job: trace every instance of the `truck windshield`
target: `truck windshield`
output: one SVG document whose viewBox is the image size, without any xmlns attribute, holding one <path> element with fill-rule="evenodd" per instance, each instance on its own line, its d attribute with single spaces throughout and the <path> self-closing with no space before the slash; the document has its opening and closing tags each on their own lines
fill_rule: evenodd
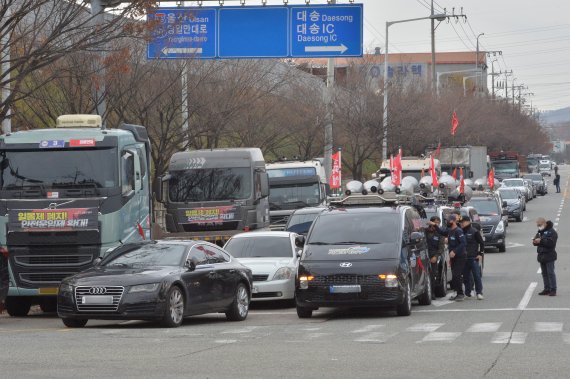
<svg viewBox="0 0 570 379">
<path fill-rule="evenodd" d="M 517 171 L 518 166 L 518 162 L 505 162 L 497 163 L 499 162 L 495 163 L 492 164 L 494 168 L 497 173 L 504 172 L 512 172 Z"/>
<path fill-rule="evenodd" d="M 304 207 L 320 205 L 320 183 L 314 183 L 312 184 L 299 184 L 283 186 L 271 186 L 270 191 L 269 202 L 271 210 L 292 209 L 304 208 Z"/>
<path fill-rule="evenodd" d="M 112 188 L 118 186 L 118 156 L 116 148 L 108 148 L 104 149 L 52 150 L 49 149 L 41 150 L 11 151 L 0 151 L 0 189 L 8 190 L 31 186 L 39 186 L 47 188 L 57 188 L 91 186 L 99 188 Z"/>
<path fill-rule="evenodd" d="M 177 171 L 171 172 L 171 177 L 169 181 L 169 197 L 171 202 L 184 202 L 217 201 L 247 199 L 251 196 L 252 187 L 251 168 L 246 167 L 242 168 L 214 168 Z"/>
</svg>

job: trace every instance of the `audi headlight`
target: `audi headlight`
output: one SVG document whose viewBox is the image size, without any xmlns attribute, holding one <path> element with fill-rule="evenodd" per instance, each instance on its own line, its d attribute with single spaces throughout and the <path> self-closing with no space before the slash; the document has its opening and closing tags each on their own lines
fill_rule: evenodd
<svg viewBox="0 0 570 379">
<path fill-rule="evenodd" d="M 63 281 L 60 285 L 59 290 L 60 294 L 62 292 L 73 292 L 73 286 L 68 283 L 64 282 Z"/>
<path fill-rule="evenodd" d="M 497 226 L 496 229 L 496 233 L 503 233 L 505 229 L 504 228 L 504 222 L 502 221 L 500 221 Z"/>
<path fill-rule="evenodd" d="M 135 285 L 130 288 L 129 293 L 136 293 L 149 292 L 147 293 L 153 292 L 157 290 L 159 286 L 159 283 L 153 283 L 151 284 Z"/>
<path fill-rule="evenodd" d="M 287 267 L 283 267 L 279 269 L 278 269 L 274 275 L 272 280 L 286 280 L 291 278 L 294 276 L 294 272 L 292 268 Z"/>
</svg>

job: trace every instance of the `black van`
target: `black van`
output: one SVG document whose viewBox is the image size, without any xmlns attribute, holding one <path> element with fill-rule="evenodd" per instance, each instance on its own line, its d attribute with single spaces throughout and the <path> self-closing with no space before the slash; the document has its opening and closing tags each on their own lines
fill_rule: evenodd
<svg viewBox="0 0 570 379">
<path fill-rule="evenodd" d="M 396 308 L 398 315 L 406 316 L 411 314 L 412 299 L 417 298 L 422 306 L 431 304 L 432 294 L 432 286 L 430 282 L 430 267 L 427 245 L 423 227 L 425 223 L 415 208 L 407 205 L 331 208 L 323 211 L 315 220 L 308 235 L 299 265 L 296 286 L 297 315 L 301 318 L 310 318 L 313 311 L 321 307 L 381 307 L 392 306 Z"/>
</svg>

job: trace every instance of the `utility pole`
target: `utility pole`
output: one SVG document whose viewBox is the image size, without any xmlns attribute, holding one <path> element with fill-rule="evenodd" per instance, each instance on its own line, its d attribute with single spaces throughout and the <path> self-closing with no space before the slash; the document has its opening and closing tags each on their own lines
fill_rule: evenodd
<svg viewBox="0 0 570 379">
<path fill-rule="evenodd" d="M 186 151 L 189 145 L 188 141 L 189 121 L 188 94 L 188 62 L 186 59 L 182 68 L 181 77 L 181 108 L 182 128 L 182 132 L 184 136 L 183 142 L 183 146 Z M 180 4 L 182 7 L 186 7 L 186 2 L 182 1 Z"/>
<path fill-rule="evenodd" d="M 95 108 L 96 114 L 100 115 L 103 119 L 103 126 L 105 123 L 104 119 L 106 111 L 105 94 L 105 71 L 102 63 L 95 60 L 95 66 L 96 70 L 99 74 L 100 78 L 97 85 L 94 90 L 95 102 Z M 104 21 L 104 7 L 101 0 L 91 0 L 91 12 L 93 27 L 96 30 Z M 104 58 L 104 53 L 103 53 L 100 58 Z"/>
<path fill-rule="evenodd" d="M 499 73 L 495 73 L 494 68 L 494 63 L 497 62 L 497 59 L 496 59 L 491 62 L 492 64 L 492 71 L 491 75 L 492 79 L 492 98 L 494 101 L 495 97 L 495 76 L 499 76 L 501 74 Z"/>
<path fill-rule="evenodd" d="M 477 36 L 476 41 L 476 67 L 477 75 L 479 74 L 479 38 L 485 34 L 483 33 L 481 33 Z M 479 90 L 480 85 L 479 84 L 479 79 L 477 76 L 476 80 L 476 92 L 480 91 Z"/>
<path fill-rule="evenodd" d="M 498 73 L 501 75 L 505 75 L 505 80 L 504 84 L 505 92 L 505 98 L 507 103 L 507 105 L 509 100 L 508 89 L 508 76 L 512 76 L 513 75 L 513 71 L 511 70 L 509 71 L 502 72 Z"/>
<path fill-rule="evenodd" d="M 1 65 L 1 72 L 3 77 L 3 81 L 6 83 L 2 88 L 1 93 L 2 97 L 2 101 L 6 104 L 11 95 L 11 81 L 10 83 L 11 76 L 10 69 L 11 71 L 10 58 L 10 37 L 9 33 L 5 33 L 2 37 L 0 42 L 1 54 L 0 58 L 2 62 Z M 8 107 L 6 114 L 2 120 L 2 132 L 6 134 L 11 132 L 11 107 Z"/>
<path fill-rule="evenodd" d="M 327 62 L 327 68 L 326 95 L 325 95 L 327 115 L 326 116 L 325 135 L 324 158 L 325 174 L 328 182 L 329 181 L 332 173 L 332 163 L 333 141 L 333 123 L 334 115 L 333 102 L 335 67 L 335 62 L 334 58 L 329 58 Z M 336 4 L 336 0 L 331 0 L 329 4 Z"/>
<path fill-rule="evenodd" d="M 431 65 L 432 85 L 432 89 L 435 93 L 437 90 L 436 66 L 436 62 L 435 41 L 435 21 L 434 14 L 435 16 L 434 7 L 434 0 L 431 0 Z"/>
</svg>

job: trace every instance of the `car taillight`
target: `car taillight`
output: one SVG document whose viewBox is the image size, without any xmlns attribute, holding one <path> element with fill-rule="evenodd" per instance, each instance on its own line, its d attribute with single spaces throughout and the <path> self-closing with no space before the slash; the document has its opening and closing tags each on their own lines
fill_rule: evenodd
<svg viewBox="0 0 570 379">
<path fill-rule="evenodd" d="M 0 247 L 0 255 L 4 256 L 7 259 L 9 255 L 9 253 L 7 249 L 8 248 L 2 247 Z"/>
</svg>

